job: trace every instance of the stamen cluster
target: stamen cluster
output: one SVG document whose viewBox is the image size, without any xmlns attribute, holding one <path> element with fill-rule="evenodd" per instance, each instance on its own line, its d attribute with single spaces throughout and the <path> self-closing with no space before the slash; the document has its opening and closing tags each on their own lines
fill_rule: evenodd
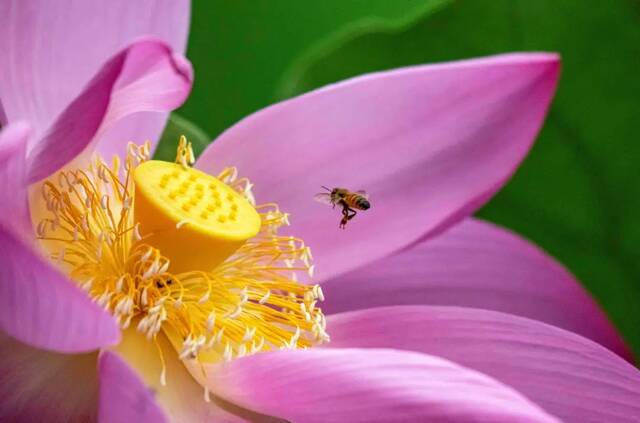
<svg viewBox="0 0 640 423">
<path fill-rule="evenodd" d="M 172 274 L 171 261 L 145 240 L 150 234 L 141 233 L 139 222 L 135 222 L 133 213 L 135 188 L 132 173 L 136 166 L 149 159 L 149 147 L 130 144 L 124 166 L 115 157 L 111 166 L 98 157 L 83 170 L 65 170 L 43 183 L 41 191 L 47 213 L 37 225 L 37 235 L 53 259 L 99 304 L 112 313 L 124 330 L 132 324 L 151 341 L 164 334 L 172 342 L 180 359 L 196 359 L 202 362 L 230 359 L 269 350 L 287 348 L 305 348 L 328 340 L 325 318 L 316 303 L 324 299 L 320 287 L 299 283 L 297 278 L 298 273 L 314 274 L 310 251 L 299 238 L 278 235 L 279 228 L 289 223 L 287 214 L 281 212 L 276 204 L 255 205 L 251 183 L 245 178 L 238 178 L 236 168 L 227 168 L 217 178 L 234 189 L 255 206 L 261 220 L 260 233 L 247 241 L 225 261 L 209 271 L 195 270 Z M 194 161 L 191 145 L 181 138 L 176 161 L 186 167 Z M 164 384 L 164 370 L 161 379 Z"/>
</svg>

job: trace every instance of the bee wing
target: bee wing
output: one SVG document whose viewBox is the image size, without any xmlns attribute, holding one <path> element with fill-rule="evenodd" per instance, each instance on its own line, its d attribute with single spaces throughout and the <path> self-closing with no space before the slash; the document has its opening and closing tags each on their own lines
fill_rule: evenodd
<svg viewBox="0 0 640 423">
<path fill-rule="evenodd" d="M 363 190 L 359 190 L 357 191 L 356 192 L 356 193 L 366 198 L 367 199 L 369 198 L 369 194 L 365 191 Z"/>
<path fill-rule="evenodd" d="M 318 202 L 330 205 L 332 204 L 331 197 L 332 196 L 328 193 L 319 193 L 314 195 L 314 200 Z"/>
</svg>

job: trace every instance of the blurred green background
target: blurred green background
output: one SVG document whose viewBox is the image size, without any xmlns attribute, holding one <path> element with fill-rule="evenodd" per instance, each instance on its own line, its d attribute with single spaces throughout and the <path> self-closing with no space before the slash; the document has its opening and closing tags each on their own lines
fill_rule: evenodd
<svg viewBox="0 0 640 423">
<path fill-rule="evenodd" d="M 563 57 L 563 72 L 557 96 L 543 130 L 531 154 L 509 184 L 477 215 L 512 229 L 537 243 L 572 270 L 602 305 L 639 355 L 640 349 L 640 0 L 326 0 L 319 2 L 284 0 L 194 1 L 188 55 L 196 70 L 195 86 L 189 101 L 172 117 L 158 155 L 170 157 L 175 147 L 176 132 L 187 132 L 196 143 L 199 151 L 224 129 L 250 113 L 276 101 L 342 79 L 371 71 L 513 51 L 558 51 Z"/>
</svg>

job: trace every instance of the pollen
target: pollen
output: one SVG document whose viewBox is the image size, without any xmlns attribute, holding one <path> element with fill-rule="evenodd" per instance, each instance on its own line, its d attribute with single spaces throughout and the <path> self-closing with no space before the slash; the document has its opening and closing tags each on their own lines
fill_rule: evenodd
<svg viewBox="0 0 640 423">
<path fill-rule="evenodd" d="M 281 228 L 289 223 L 289 216 L 272 203 L 256 205 L 251 183 L 231 166 L 215 177 L 192 168 L 194 158 L 190 143 L 181 136 L 175 163 L 149 160 L 149 145 L 130 145 L 123 161 L 116 156 L 110 165 L 98 156 L 84 169 L 65 169 L 41 185 L 43 217 L 36 226 L 37 237 L 55 264 L 65 272 L 97 303 L 113 314 L 122 328 L 134 327 L 156 347 L 158 336 L 166 336 L 175 348 L 177 359 L 215 362 L 276 349 L 307 348 L 329 340 L 324 316 L 318 304 L 324 297 L 320 286 L 298 283 L 299 275 L 313 276 L 311 252 L 301 239 L 279 234 Z M 166 377 L 164 369 L 159 377 L 164 385 Z"/>
</svg>

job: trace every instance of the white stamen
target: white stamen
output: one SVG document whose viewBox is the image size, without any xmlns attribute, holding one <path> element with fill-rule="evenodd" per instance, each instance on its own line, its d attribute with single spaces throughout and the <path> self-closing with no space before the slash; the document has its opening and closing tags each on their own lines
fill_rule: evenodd
<svg viewBox="0 0 640 423">
<path fill-rule="evenodd" d="M 90 290 L 91 287 L 94 280 L 93 276 L 92 278 L 88 279 L 87 281 L 83 283 L 82 288 L 82 289 L 86 291 Z"/>
<path fill-rule="evenodd" d="M 141 241 L 142 237 L 139 230 L 139 223 L 136 223 L 133 231 L 135 239 L 139 241 L 140 239 Z"/>
<path fill-rule="evenodd" d="M 256 352 L 261 350 L 263 347 L 265 342 L 265 338 L 261 336 L 260 340 L 257 345 L 253 345 L 252 348 L 251 352 L 252 354 Z"/>
<path fill-rule="evenodd" d="M 316 292 L 316 296 L 320 301 L 324 301 L 324 294 L 322 291 L 322 287 L 321 289 L 320 285 L 316 285 L 317 289 Z"/>
<path fill-rule="evenodd" d="M 191 350 L 191 344 L 189 344 L 187 348 L 186 344 L 182 351 L 179 355 L 179 359 L 182 360 L 192 357 L 193 354 Z"/>
<path fill-rule="evenodd" d="M 216 319 L 216 315 L 215 311 L 212 311 L 209 315 L 207 319 L 207 328 L 209 332 L 212 332 L 213 329 L 215 324 Z"/>
<path fill-rule="evenodd" d="M 226 361 L 230 361 L 232 357 L 233 353 L 231 349 L 231 347 L 229 343 L 227 341 L 223 355 L 223 359 Z"/>
<path fill-rule="evenodd" d="M 216 335 L 215 340 L 216 338 L 216 343 L 220 342 L 225 330 L 225 327 L 222 327 L 218 333 Z"/>
<path fill-rule="evenodd" d="M 241 344 L 238 349 L 237 356 L 239 358 L 245 356 L 247 352 L 247 348 L 246 348 L 245 344 Z"/>
<path fill-rule="evenodd" d="M 291 346 L 292 345 L 295 345 L 297 342 L 300 336 L 301 332 L 299 327 L 297 325 L 296 327 L 296 331 L 294 335 L 292 337 L 290 341 Z"/>
<path fill-rule="evenodd" d="M 259 304 L 265 304 L 268 300 L 270 296 L 271 292 L 269 289 L 264 296 L 259 300 Z"/>
<path fill-rule="evenodd" d="M 122 291 L 123 286 L 124 284 L 125 276 L 123 275 L 117 280 L 116 285 L 116 291 L 118 292 Z"/>
<path fill-rule="evenodd" d="M 133 316 L 134 315 L 130 314 L 121 327 L 123 328 L 121 329 L 127 329 L 129 327 L 132 320 Z"/>
<path fill-rule="evenodd" d="M 243 337 L 241 342 L 247 342 L 251 340 L 254 336 L 256 331 L 256 327 L 250 328 L 247 327 L 245 330 L 245 333 Z"/>
<path fill-rule="evenodd" d="M 240 315 L 242 311 L 242 307 L 239 305 L 237 305 L 232 311 L 224 315 L 223 317 L 227 318 L 232 319 L 239 316 Z"/>
<path fill-rule="evenodd" d="M 145 332 L 148 326 L 149 320 L 149 316 L 146 316 L 140 320 L 137 326 L 137 330 L 141 332 Z"/>
<path fill-rule="evenodd" d="M 246 286 L 241 292 L 241 296 L 240 300 L 239 305 L 242 305 L 248 302 L 249 298 L 248 292 Z"/>
<path fill-rule="evenodd" d="M 203 304 L 208 300 L 210 295 L 210 291 L 207 291 L 198 301 L 199 304 Z"/>
<path fill-rule="evenodd" d="M 168 260 L 159 268 L 157 273 L 159 274 L 163 274 L 168 270 L 170 263 L 170 261 Z"/>
<path fill-rule="evenodd" d="M 184 225 L 189 223 L 188 220 L 182 220 L 176 224 L 176 228 L 179 229 L 184 226 Z"/>
<path fill-rule="evenodd" d="M 159 262 L 156 258 L 142 276 L 142 280 L 147 279 L 151 276 L 156 274 L 159 268 Z"/>
<path fill-rule="evenodd" d="M 152 250 L 150 247 L 141 258 L 142 261 L 146 261 L 151 255 L 153 251 Z"/>
<path fill-rule="evenodd" d="M 160 377 L 160 382 L 162 386 L 166 386 L 166 370 L 163 366 Z"/>
</svg>

